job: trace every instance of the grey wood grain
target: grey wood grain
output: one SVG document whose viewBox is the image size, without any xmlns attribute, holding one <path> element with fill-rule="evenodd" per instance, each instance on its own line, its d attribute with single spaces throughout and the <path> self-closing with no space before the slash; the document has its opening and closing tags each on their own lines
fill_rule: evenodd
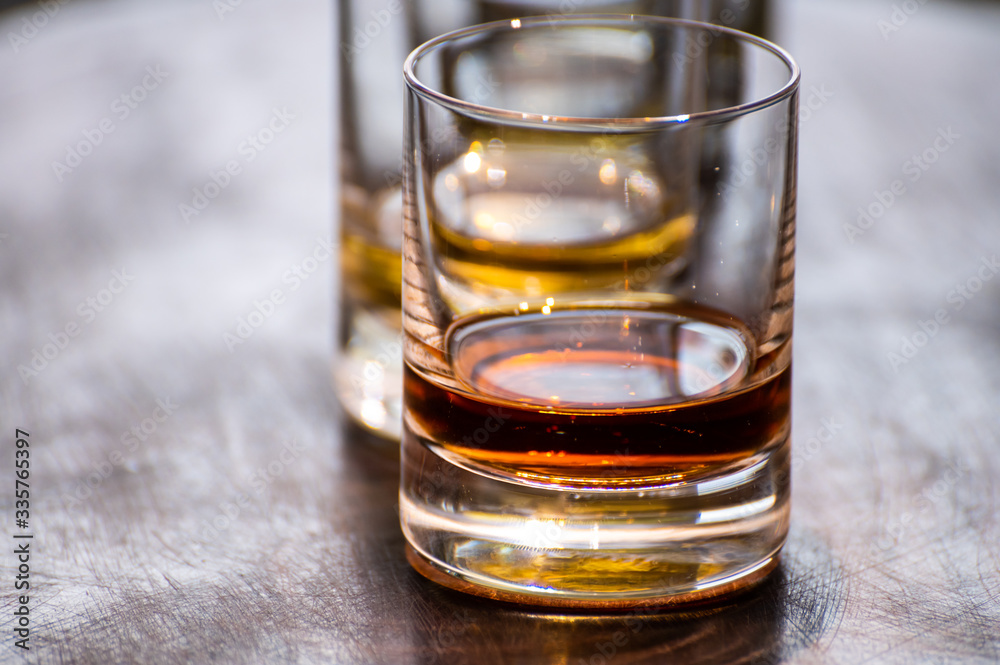
<svg viewBox="0 0 1000 665">
<path fill-rule="evenodd" d="M 991 663 L 1000 661 L 1000 529 L 997 516 L 1000 419 L 1000 279 L 993 275 L 968 297 L 959 294 L 1000 251 L 1000 136 L 996 131 L 1000 12 L 985 4 L 926 3 L 885 36 L 878 21 L 892 20 L 893 2 L 778 2 L 779 35 L 804 68 L 800 177 L 792 535 L 780 570 L 762 588 L 722 605 L 663 615 L 563 615 L 483 602 L 435 587 L 407 568 L 396 517 L 395 451 L 343 425 L 329 383 L 334 268 L 329 259 L 296 289 L 283 276 L 330 239 L 332 212 L 331 6 L 317 0 L 243 2 L 220 16 L 211 1 L 162 3 L 110 1 L 67 3 L 16 52 L 10 39 L 0 44 L 0 501 L 4 541 L 12 543 L 14 429 L 28 429 L 32 442 L 32 650 L 26 654 L 12 645 L 15 561 L 7 544 L 0 562 L 0 661 L 44 663 L 656 663 Z M 233 159 L 241 168 L 199 214 L 185 219 L 180 207 Z M 60 181 L 52 167 L 106 117 L 115 127 Z M 285 297 L 248 339 L 230 349 L 225 337 L 277 288 Z M 845 231 L 896 179 L 906 188 L 862 234 Z M 251 162 L 241 144 L 268 124 L 276 111 L 295 117 Z M 904 165 L 950 128 L 955 138 L 915 180 Z M 124 118 L 115 101 L 142 83 L 151 66 L 167 73 Z M 18 373 L 71 323 L 79 328 L 34 377 Z M 935 330 L 906 362 L 892 362 L 905 337 L 916 341 Z M 25 12 L 0 15 L 0 35 L 22 29 Z M 102 305 L 116 270 L 128 283 Z M 940 309 L 948 322 L 929 326 Z"/>
</svg>

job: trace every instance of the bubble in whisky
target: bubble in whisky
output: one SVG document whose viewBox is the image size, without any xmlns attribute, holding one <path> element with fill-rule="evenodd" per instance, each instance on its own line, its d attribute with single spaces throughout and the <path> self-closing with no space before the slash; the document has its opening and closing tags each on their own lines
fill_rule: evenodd
<svg viewBox="0 0 1000 665">
<path fill-rule="evenodd" d="M 425 445 L 455 464 L 542 485 L 585 487 L 589 489 L 669 485 L 736 468 L 787 440 L 790 408 L 790 373 L 770 355 L 756 363 L 749 332 L 739 323 L 692 305 L 670 307 L 577 309 L 501 317 L 471 317 L 452 326 L 448 340 L 457 387 L 444 386 L 407 367 L 404 382 L 407 423 Z"/>
</svg>

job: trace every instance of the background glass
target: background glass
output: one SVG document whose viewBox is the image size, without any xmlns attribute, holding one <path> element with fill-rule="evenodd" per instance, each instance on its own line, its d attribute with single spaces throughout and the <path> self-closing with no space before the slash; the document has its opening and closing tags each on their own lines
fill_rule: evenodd
<svg viewBox="0 0 1000 665">
<path fill-rule="evenodd" d="M 400 338 L 400 274 L 403 86 L 399 75 L 406 55 L 420 43 L 448 31 L 483 22 L 532 15 L 559 17 L 576 13 L 632 13 L 700 19 L 761 34 L 767 29 L 767 0 L 355 0 L 338 1 L 340 81 L 340 225 L 342 246 L 339 318 L 333 368 L 338 396 L 348 414 L 357 422 L 383 436 L 399 438 L 402 358 Z M 739 92 L 719 86 L 715 94 L 732 98 Z M 737 74 L 726 80 L 738 84 Z"/>
<path fill-rule="evenodd" d="M 640 17 L 509 20 L 452 34 L 423 45 L 407 61 L 403 266 L 404 418 L 400 512 L 412 562 L 424 575 L 460 590 L 521 602 L 583 606 L 660 604 L 704 598 L 755 583 L 772 568 L 787 533 L 798 69 L 786 54 L 761 39 L 699 23 Z"/>
</svg>

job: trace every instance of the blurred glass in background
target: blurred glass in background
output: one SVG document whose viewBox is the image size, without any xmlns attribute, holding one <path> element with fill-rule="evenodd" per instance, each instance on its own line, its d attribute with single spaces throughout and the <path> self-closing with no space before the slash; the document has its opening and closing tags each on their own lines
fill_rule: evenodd
<svg viewBox="0 0 1000 665">
<path fill-rule="evenodd" d="M 570 14 L 601 13 L 647 14 L 706 21 L 768 37 L 768 0 L 340 0 L 338 4 L 339 116 L 339 227 L 342 251 L 333 376 L 338 397 L 349 416 L 359 424 L 389 439 L 399 439 L 401 428 L 402 364 L 401 321 L 401 291 L 403 98 L 402 63 L 412 49 L 435 36 L 470 25 L 527 16 L 546 15 L 554 20 Z M 739 90 L 718 93 L 736 99 Z M 725 99 L 713 103 L 725 107 Z M 481 81 L 485 90 L 492 82 Z M 729 76 L 738 86 L 740 78 Z"/>
</svg>

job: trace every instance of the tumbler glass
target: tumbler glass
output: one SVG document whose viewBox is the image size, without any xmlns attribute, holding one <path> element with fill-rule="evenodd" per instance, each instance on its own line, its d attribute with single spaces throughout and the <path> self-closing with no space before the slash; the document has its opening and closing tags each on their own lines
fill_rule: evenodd
<svg viewBox="0 0 1000 665">
<path fill-rule="evenodd" d="M 420 46 L 406 61 L 403 276 L 404 378 L 400 513 L 410 561 L 422 574 L 449 587 L 492 598 L 542 605 L 596 607 L 666 605 L 722 595 L 758 582 L 774 567 L 788 530 L 791 352 L 794 270 L 798 68 L 783 50 L 757 37 L 704 23 L 640 16 L 588 16 L 506 20 L 453 32 Z"/>
<path fill-rule="evenodd" d="M 402 374 L 400 291 L 402 220 L 401 172 L 403 102 L 402 65 L 407 54 L 417 45 L 440 34 L 474 24 L 533 15 L 546 15 L 550 20 L 580 12 L 646 14 L 713 21 L 726 26 L 755 31 L 766 29 L 766 0 L 496 0 L 338 0 L 340 85 L 340 185 L 341 279 L 336 347 L 333 368 L 338 397 L 348 415 L 362 426 L 390 439 L 400 437 Z"/>
</svg>

